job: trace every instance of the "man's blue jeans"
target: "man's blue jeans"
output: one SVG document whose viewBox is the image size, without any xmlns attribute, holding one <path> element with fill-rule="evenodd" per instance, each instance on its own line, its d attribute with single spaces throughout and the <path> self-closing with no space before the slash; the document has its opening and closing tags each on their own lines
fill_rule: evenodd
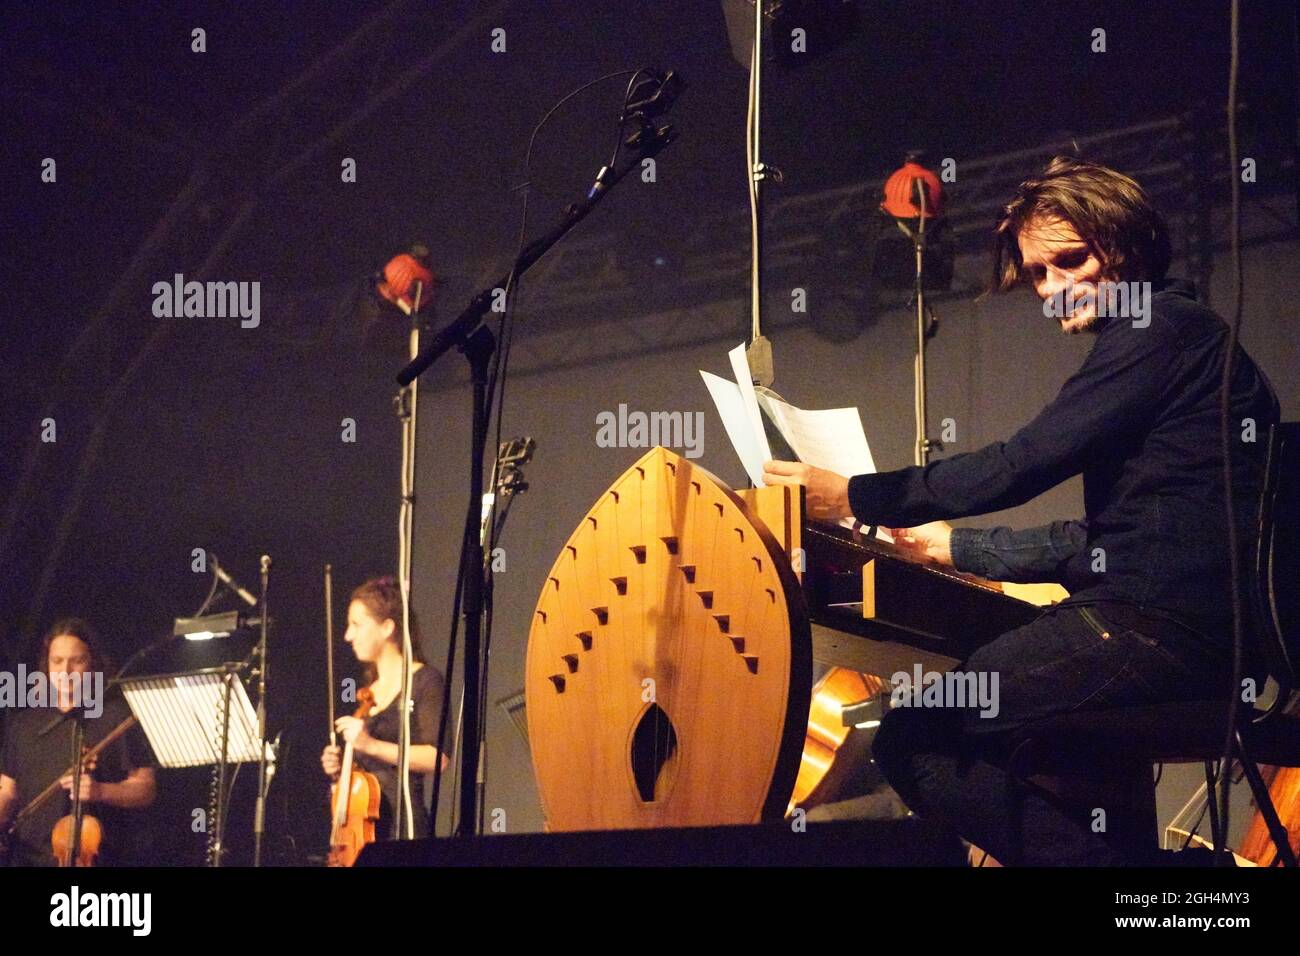
<svg viewBox="0 0 1300 956">
<path fill-rule="evenodd" d="M 1231 663 L 1193 637 L 1155 640 L 1133 630 L 1114 626 L 1095 609 L 1064 606 L 1050 609 L 1032 623 L 1005 634 L 978 650 L 959 668 L 960 672 L 997 676 L 997 715 L 983 718 L 979 707 L 895 707 L 886 715 L 873 743 L 874 757 L 883 774 L 913 812 L 944 824 L 1006 865 L 1125 865 L 1151 862 L 1156 846 L 1135 844 L 1134 834 L 1149 831 L 1155 820 L 1115 819 L 1120 808 L 1112 802 L 1109 813 L 1104 797 L 1066 799 L 1043 788 L 1017 780 L 1007 771 L 1009 732 L 1039 719 L 1074 711 L 1222 697 Z M 1114 793 L 1118 787 L 1151 793 L 1151 766 L 1121 760 L 1071 768 L 1071 777 L 1097 783 L 1096 793 Z"/>
</svg>

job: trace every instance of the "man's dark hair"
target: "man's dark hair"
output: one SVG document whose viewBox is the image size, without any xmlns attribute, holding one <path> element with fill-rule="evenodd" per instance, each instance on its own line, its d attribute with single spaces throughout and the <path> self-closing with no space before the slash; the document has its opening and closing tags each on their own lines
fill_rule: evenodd
<svg viewBox="0 0 1300 956">
<path fill-rule="evenodd" d="M 1057 217 L 1071 224 L 1102 262 L 1104 275 L 1116 281 L 1156 281 L 1165 277 L 1172 256 L 1167 227 L 1142 187 L 1133 179 L 1114 170 L 1067 156 L 1055 156 L 1041 174 L 1022 182 L 1012 200 L 1003 207 L 996 223 L 992 291 L 1008 291 L 1026 280 L 1018 242 L 1020 230 L 1035 219 Z"/>
<path fill-rule="evenodd" d="M 64 617 L 54 622 L 44 635 L 39 659 L 40 670 L 49 671 L 49 650 L 54 639 L 61 636 L 72 636 L 82 641 L 90 651 L 91 659 L 90 669 L 93 671 L 112 672 L 112 662 L 96 631 L 86 620 L 76 617 Z"/>
</svg>

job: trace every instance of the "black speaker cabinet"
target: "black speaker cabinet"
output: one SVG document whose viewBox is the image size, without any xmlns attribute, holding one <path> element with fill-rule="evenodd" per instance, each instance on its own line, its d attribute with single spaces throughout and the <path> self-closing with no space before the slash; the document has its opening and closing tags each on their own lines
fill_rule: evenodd
<svg viewBox="0 0 1300 956">
<path fill-rule="evenodd" d="M 357 866 L 782 866 L 963 866 L 967 858 L 957 837 L 914 818 L 898 820 L 811 822 L 798 832 L 787 822 L 760 825 L 505 835 L 378 842 L 361 852 Z"/>
</svg>

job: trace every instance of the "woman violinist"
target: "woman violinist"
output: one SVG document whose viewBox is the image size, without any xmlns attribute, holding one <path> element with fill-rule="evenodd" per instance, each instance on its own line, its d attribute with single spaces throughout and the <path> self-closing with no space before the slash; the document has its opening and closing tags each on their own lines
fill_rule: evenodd
<svg viewBox="0 0 1300 956">
<path fill-rule="evenodd" d="M 395 839 L 395 811 L 398 792 L 400 717 L 398 702 L 403 671 L 402 636 L 403 605 L 400 589 L 392 576 L 369 579 L 353 591 L 349 603 L 345 640 L 351 645 L 357 660 L 365 664 L 366 680 L 375 703 L 368 717 L 346 716 L 336 718 L 335 727 L 346 743 L 352 743 L 356 767 L 374 775 L 380 786 L 381 799 L 377 834 L 380 839 Z M 427 775 L 436 769 L 439 756 L 436 746 L 444 692 L 444 678 L 439 670 L 421 660 L 418 629 L 412 613 L 413 672 L 411 682 L 412 703 L 409 754 L 414 833 L 417 838 L 429 835 L 424 786 Z M 322 769 L 336 781 L 341 768 L 342 746 L 325 746 L 321 759 Z"/>
</svg>

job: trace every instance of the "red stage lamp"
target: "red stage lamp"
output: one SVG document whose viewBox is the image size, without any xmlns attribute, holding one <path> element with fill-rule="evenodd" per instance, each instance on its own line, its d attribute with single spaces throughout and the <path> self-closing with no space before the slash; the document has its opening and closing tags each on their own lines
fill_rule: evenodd
<svg viewBox="0 0 1300 956">
<path fill-rule="evenodd" d="M 914 219 L 921 215 L 915 183 L 919 180 L 926 190 L 925 203 L 925 218 L 930 219 L 940 216 L 943 198 L 941 182 L 936 174 L 909 157 L 907 161 L 886 180 L 881 208 L 890 215 L 898 219 Z"/>
<path fill-rule="evenodd" d="M 411 252 L 397 255 L 384 266 L 381 279 L 376 283 L 376 289 L 383 298 L 395 305 L 408 315 L 428 304 L 438 283 L 427 263 L 428 251 L 422 247 L 414 247 Z"/>
</svg>

